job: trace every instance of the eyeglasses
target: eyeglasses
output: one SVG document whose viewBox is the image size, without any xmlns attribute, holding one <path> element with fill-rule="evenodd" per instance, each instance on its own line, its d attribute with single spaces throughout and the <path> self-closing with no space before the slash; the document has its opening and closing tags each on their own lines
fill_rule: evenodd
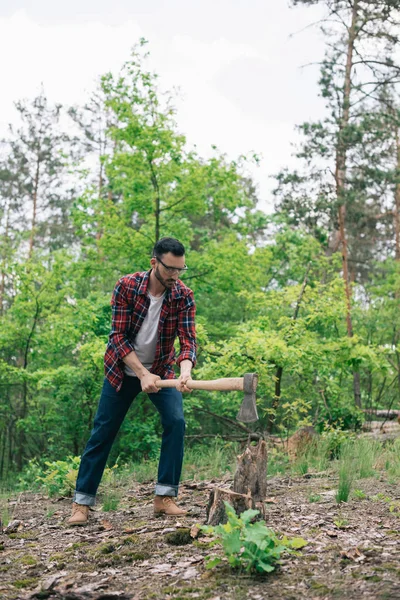
<svg viewBox="0 0 400 600">
<path fill-rule="evenodd" d="M 155 255 L 156 260 L 161 263 L 168 273 L 178 272 L 178 274 L 185 272 L 189 268 L 185 265 L 183 268 L 179 268 L 171 266 L 166 265 L 161 259 L 156 256 Z"/>
</svg>

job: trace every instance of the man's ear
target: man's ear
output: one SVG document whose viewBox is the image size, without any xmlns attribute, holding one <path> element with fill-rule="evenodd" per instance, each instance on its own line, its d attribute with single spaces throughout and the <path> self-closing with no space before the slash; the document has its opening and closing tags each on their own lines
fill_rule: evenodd
<svg viewBox="0 0 400 600">
<path fill-rule="evenodd" d="M 150 264 L 152 268 L 155 268 L 156 264 L 156 262 L 157 262 L 155 257 L 152 257 L 150 260 Z"/>
</svg>

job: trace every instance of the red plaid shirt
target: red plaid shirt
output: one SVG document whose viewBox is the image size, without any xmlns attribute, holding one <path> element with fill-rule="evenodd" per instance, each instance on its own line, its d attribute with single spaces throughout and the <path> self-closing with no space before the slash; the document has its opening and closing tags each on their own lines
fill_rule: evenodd
<svg viewBox="0 0 400 600">
<path fill-rule="evenodd" d="M 122 385 L 124 374 L 124 363 L 121 359 L 134 350 L 133 342 L 148 311 L 150 301 L 147 290 L 151 270 L 127 275 L 121 278 L 115 286 L 111 301 L 112 311 L 112 327 L 104 359 L 105 375 L 109 382 L 119 391 Z M 189 359 L 195 366 L 196 360 L 195 306 L 193 291 L 178 280 L 171 290 L 166 290 L 161 310 L 158 328 L 158 338 L 155 356 L 151 372 L 165 379 L 175 378 L 173 367 L 175 362 L 179 365 L 182 360 Z M 180 343 L 180 355 L 175 359 L 174 341 L 178 335 Z"/>
</svg>

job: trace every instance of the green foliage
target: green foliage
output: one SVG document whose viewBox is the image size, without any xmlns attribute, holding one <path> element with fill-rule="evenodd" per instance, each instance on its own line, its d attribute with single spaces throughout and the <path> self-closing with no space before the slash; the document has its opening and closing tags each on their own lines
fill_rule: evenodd
<svg viewBox="0 0 400 600">
<path fill-rule="evenodd" d="M 347 502 L 349 497 L 355 476 L 355 466 L 354 445 L 351 441 L 347 441 L 342 444 L 340 453 L 339 464 L 339 478 L 338 489 L 335 497 L 337 502 L 338 503 Z"/>
<path fill-rule="evenodd" d="M 308 501 L 311 503 L 318 503 L 321 499 L 321 495 L 317 494 L 310 494 L 308 498 Z"/>
<path fill-rule="evenodd" d="M 198 154 L 177 128 L 172 95 L 161 90 L 158 77 L 147 68 L 147 43 L 141 39 L 118 74 L 106 73 L 90 105 L 69 111 L 80 131 L 79 158 L 66 135 L 57 130 L 61 107 L 51 108 L 42 94 L 31 107 L 25 102 L 18 106 L 24 123 L 33 125 L 23 136 L 15 130 L 8 141 L 11 153 L 0 164 L 0 338 L 0 477 L 9 478 L 20 472 L 20 486 L 39 485 L 46 476 L 55 493 L 68 492 L 62 473 L 75 470 L 64 457 L 80 455 L 90 433 L 103 379 L 103 356 L 111 320 L 110 295 L 121 274 L 148 269 L 151 249 L 157 235 L 175 235 L 185 243 L 189 271 L 183 276 L 196 295 L 199 350 L 195 378 L 229 377 L 255 371 L 259 373 L 258 402 L 261 429 L 271 427 L 284 438 L 299 427 L 313 423 L 322 438 L 293 466 L 300 474 L 312 469 L 324 470 L 340 453 L 348 431 L 359 431 L 363 414 L 354 408 L 353 373 L 359 373 L 363 406 L 396 406 L 399 398 L 397 363 L 400 323 L 398 303 L 400 267 L 393 254 L 393 218 L 375 219 L 379 198 L 390 199 L 396 180 L 392 167 L 393 131 L 397 113 L 362 111 L 342 134 L 358 161 L 347 187 L 347 219 L 356 226 L 348 250 L 354 254 L 355 278 L 364 269 L 363 285 L 354 285 L 352 312 L 355 336 L 348 338 L 346 327 L 346 303 L 340 252 L 330 252 L 337 212 L 334 190 L 326 177 L 336 169 L 324 167 L 335 157 L 336 117 L 301 127 L 307 143 L 301 151 L 310 171 L 282 174 L 279 178 L 281 209 L 276 215 L 266 215 L 257 209 L 258 198 L 247 169 L 258 157 L 242 155 L 233 161 L 215 147 L 207 159 Z M 132 464 L 136 476 L 142 480 L 154 477 L 162 432 L 159 417 L 147 398 L 137 397 L 112 448 L 110 463 Z M 239 392 L 226 394 L 195 392 L 184 401 L 188 433 L 196 436 L 232 434 L 228 419 L 234 419 L 243 396 Z M 235 448 L 218 442 L 187 453 L 185 476 L 204 478 L 232 470 Z M 26 186 L 34 180 L 36 142 L 44 136 L 40 114 L 46 121 L 40 201 L 42 211 L 36 227 L 29 231 L 31 219 L 18 226 L 23 201 L 32 206 L 32 195 Z M 388 449 L 384 454 L 365 453 L 363 465 L 358 461 L 357 476 L 368 476 L 379 458 L 392 478 L 400 476 L 399 451 Z M 320 79 L 328 103 L 335 99 L 336 63 L 323 62 Z M 390 253 L 360 256 L 357 236 L 361 231 L 363 244 L 390 245 Z M 268 467 L 269 475 L 285 471 L 288 457 L 272 450 Z M 64 177 L 67 171 L 80 193 L 67 193 Z M 31 232 L 34 245 L 27 260 L 27 242 Z M 35 457 L 52 463 L 44 467 Z M 22 162 L 15 159 L 22 148 Z"/>
<path fill-rule="evenodd" d="M 65 460 L 49 461 L 44 461 L 43 465 L 39 464 L 37 459 L 32 459 L 18 478 L 18 482 L 22 489 L 33 489 L 36 487 L 45 490 L 50 497 L 57 496 L 70 496 L 74 490 L 80 463 L 80 457 L 68 456 Z M 111 469 L 106 467 L 103 478 L 102 484 L 107 486 L 112 480 L 118 465 L 116 465 Z"/>
<path fill-rule="evenodd" d="M 115 493 L 109 492 L 104 496 L 102 506 L 102 510 L 105 512 L 114 511 L 118 508 L 120 500 L 119 496 Z"/>
<path fill-rule="evenodd" d="M 257 521 L 253 522 L 259 511 L 251 509 L 245 511 L 238 517 L 233 508 L 228 502 L 224 502 L 228 520 L 226 524 L 213 527 L 203 525 L 202 530 L 208 534 L 213 534 L 220 540 L 229 565 L 233 568 L 240 568 L 247 572 L 268 573 L 275 569 L 275 565 L 283 553 L 302 548 L 307 543 L 301 537 L 290 540 L 285 537 L 280 541 L 276 534 L 266 526 L 264 521 Z M 207 560 L 207 568 L 212 568 L 221 562 L 222 558 L 209 556 Z"/>
<path fill-rule="evenodd" d="M 367 498 L 367 496 L 362 490 L 358 489 L 354 489 L 352 493 L 354 499 L 359 501 Z"/>
</svg>

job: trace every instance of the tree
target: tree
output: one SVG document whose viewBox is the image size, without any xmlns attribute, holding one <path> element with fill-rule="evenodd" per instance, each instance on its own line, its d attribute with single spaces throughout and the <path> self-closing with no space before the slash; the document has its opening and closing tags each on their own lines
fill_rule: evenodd
<svg viewBox="0 0 400 600">
<path fill-rule="evenodd" d="M 20 127 L 16 128 L 10 125 L 10 136 L 6 141 L 10 158 L 15 167 L 14 177 L 18 177 L 19 204 L 24 210 L 20 225 L 21 230 L 25 232 L 28 243 L 28 256 L 32 257 L 34 249 L 38 247 L 57 248 L 72 241 L 72 233 L 68 218 L 73 195 L 68 178 L 68 161 L 72 156 L 73 140 L 60 130 L 61 105 L 49 106 L 43 91 L 30 104 L 26 101 L 20 101 L 15 104 L 21 123 Z"/>
<path fill-rule="evenodd" d="M 302 199 L 312 193 L 308 208 L 312 214 L 305 217 L 319 233 L 321 228 L 328 227 L 329 251 L 342 251 L 342 269 L 347 305 L 346 319 L 348 336 L 353 337 L 353 328 L 351 307 L 352 299 L 350 280 L 348 230 L 349 206 L 360 191 L 351 186 L 351 169 L 358 164 L 356 159 L 362 138 L 360 118 L 368 108 L 368 104 L 384 86 L 392 85 L 400 79 L 400 68 L 393 62 L 394 50 L 397 39 L 395 28 L 400 2 L 372 2 L 361 0 L 321 0 L 328 10 L 322 29 L 328 38 L 328 50 L 321 67 L 321 95 L 326 99 L 329 116 L 321 123 L 307 123 L 301 126 L 306 139 L 299 156 L 305 159 L 309 171 L 308 175 L 282 173 L 278 176 L 279 186 L 275 194 L 283 199 L 282 209 L 300 223 L 305 213 L 295 211 Z M 354 371 L 354 398 L 356 406 L 361 406 L 361 391 L 358 371 Z M 294 0 L 294 4 L 315 4 L 316 0 Z M 290 197 L 293 192 L 297 198 L 293 204 Z M 284 190 L 288 185 L 290 192 Z M 327 29 L 328 22 L 333 24 Z M 319 217 L 322 211 L 323 221 Z"/>
</svg>

